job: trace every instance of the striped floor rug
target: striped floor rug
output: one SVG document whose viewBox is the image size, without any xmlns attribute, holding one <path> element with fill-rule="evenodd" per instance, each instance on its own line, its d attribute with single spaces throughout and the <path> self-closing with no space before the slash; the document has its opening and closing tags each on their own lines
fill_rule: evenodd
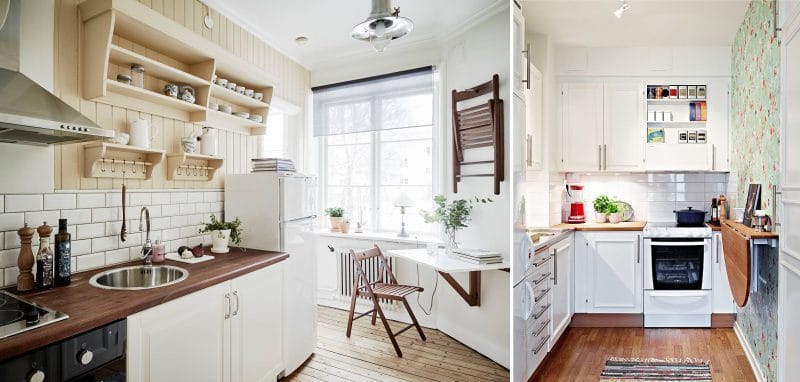
<svg viewBox="0 0 800 382">
<path fill-rule="evenodd" d="M 609 358 L 606 362 L 604 369 L 601 374 L 600 382 L 623 381 L 696 381 L 701 382 L 712 381 L 709 362 L 697 359 L 652 359 L 622 358 Z"/>
</svg>

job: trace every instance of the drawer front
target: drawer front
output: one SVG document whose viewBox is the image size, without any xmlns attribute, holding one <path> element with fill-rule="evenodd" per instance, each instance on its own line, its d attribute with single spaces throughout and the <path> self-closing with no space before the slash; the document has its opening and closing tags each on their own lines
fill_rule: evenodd
<svg viewBox="0 0 800 382">
<path fill-rule="evenodd" d="M 539 274 L 543 272 L 549 272 L 552 262 L 552 256 L 549 252 L 545 250 L 536 253 L 533 257 L 531 261 L 529 269 L 528 274 Z"/>
<path fill-rule="evenodd" d="M 644 310 L 646 314 L 711 314 L 713 304 L 711 291 L 697 290 L 699 291 L 645 291 L 644 306 Z"/>
<path fill-rule="evenodd" d="M 527 375 L 531 375 L 536 369 L 542 361 L 548 351 L 548 344 L 550 336 L 550 331 L 549 314 L 545 313 L 542 317 L 549 317 L 544 320 L 544 327 L 539 326 L 538 330 L 528 330 L 526 341 L 527 343 Z"/>
</svg>

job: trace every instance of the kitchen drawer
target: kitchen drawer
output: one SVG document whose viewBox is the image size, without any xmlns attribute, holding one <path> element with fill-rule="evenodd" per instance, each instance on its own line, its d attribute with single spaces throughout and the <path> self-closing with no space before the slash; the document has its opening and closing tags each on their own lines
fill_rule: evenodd
<svg viewBox="0 0 800 382">
<path fill-rule="evenodd" d="M 550 336 L 550 331 L 549 314 L 545 313 L 542 317 L 549 317 L 544 320 L 544 326 L 529 328 L 529 330 L 526 334 L 527 350 L 527 375 L 531 375 L 543 360 L 548 351 L 548 344 Z"/>
<path fill-rule="evenodd" d="M 527 327 L 538 327 L 544 322 L 551 318 L 550 309 L 551 309 L 551 305 L 549 297 L 547 297 L 536 303 L 533 309 L 531 316 L 527 321 Z"/>
<path fill-rule="evenodd" d="M 708 290 L 684 291 L 659 291 L 647 290 L 644 296 L 644 327 L 710 327 L 713 305 L 712 292 Z"/>
<path fill-rule="evenodd" d="M 547 251 L 541 251 L 536 253 L 531 262 L 527 274 L 536 274 L 536 273 L 549 271 L 551 267 L 552 261 L 552 255 Z"/>
</svg>

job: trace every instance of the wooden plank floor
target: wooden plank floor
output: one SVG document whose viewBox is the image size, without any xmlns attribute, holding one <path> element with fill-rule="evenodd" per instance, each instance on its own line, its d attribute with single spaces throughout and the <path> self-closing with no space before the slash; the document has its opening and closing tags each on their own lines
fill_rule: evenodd
<svg viewBox="0 0 800 382">
<path fill-rule="evenodd" d="M 373 327 L 368 316 L 355 321 L 350 339 L 345 336 L 347 321 L 347 311 L 319 306 L 318 344 L 314 355 L 302 366 L 282 381 L 312 382 L 377 381 L 397 382 L 406 381 L 509 381 L 509 371 L 437 330 L 422 328 L 428 340 L 423 342 L 413 328 L 396 337 L 404 357 L 398 358 L 379 319 Z M 397 331 L 406 324 L 390 321 L 393 331 Z"/>
<path fill-rule="evenodd" d="M 710 361 L 713 380 L 722 382 L 737 381 L 756 381 L 746 357 L 732 328 L 701 329 L 655 329 L 633 328 L 570 328 L 563 336 L 557 347 L 542 366 L 534 381 L 598 381 L 606 359 L 610 357 L 639 358 L 697 358 Z"/>
</svg>

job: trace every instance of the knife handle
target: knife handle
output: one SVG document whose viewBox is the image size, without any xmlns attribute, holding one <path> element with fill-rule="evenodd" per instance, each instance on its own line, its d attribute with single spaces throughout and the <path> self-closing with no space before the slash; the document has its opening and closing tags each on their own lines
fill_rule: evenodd
<svg viewBox="0 0 800 382">
<path fill-rule="evenodd" d="M 127 232 L 126 223 L 126 217 L 125 213 L 126 209 L 126 187 L 123 183 L 122 188 L 122 223 L 121 228 L 120 239 L 122 242 L 126 241 Z"/>
</svg>

